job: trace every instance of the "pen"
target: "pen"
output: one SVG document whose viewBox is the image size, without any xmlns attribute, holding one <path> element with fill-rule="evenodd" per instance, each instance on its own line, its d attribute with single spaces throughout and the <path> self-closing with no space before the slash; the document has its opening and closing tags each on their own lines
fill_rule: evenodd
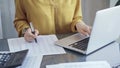
<svg viewBox="0 0 120 68">
<path fill-rule="evenodd" d="M 33 26 L 31 22 L 30 23 L 30 27 L 33 34 L 35 34 L 35 31 Z M 34 39 L 37 44 L 37 39 L 36 38 Z"/>
</svg>

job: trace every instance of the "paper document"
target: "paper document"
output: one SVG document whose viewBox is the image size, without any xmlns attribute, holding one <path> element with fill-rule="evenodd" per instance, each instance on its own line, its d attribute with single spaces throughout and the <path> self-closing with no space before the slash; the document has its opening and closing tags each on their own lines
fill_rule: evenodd
<svg viewBox="0 0 120 68">
<path fill-rule="evenodd" d="M 88 62 L 78 62 L 68 63 L 64 63 L 52 65 L 47 65 L 46 68 L 111 68 L 111 67 L 108 62 L 104 61 L 90 61 Z"/>
<path fill-rule="evenodd" d="M 37 43 L 34 41 L 30 43 L 25 41 L 23 37 L 21 38 L 8 39 L 8 43 L 10 51 L 13 52 L 22 50 L 29 49 L 29 51 L 26 59 L 25 60 L 26 63 L 24 64 L 22 65 L 24 66 L 20 68 L 30 68 L 30 67 L 35 68 L 39 68 L 40 67 L 40 64 L 42 60 L 43 55 L 59 54 L 61 54 L 66 53 L 63 48 L 55 45 L 54 42 L 58 40 L 56 36 L 57 35 L 41 35 L 37 37 Z M 36 60 L 33 62 L 36 62 L 32 65 L 29 64 L 31 62 L 32 64 L 33 61 L 31 60 Z M 28 65 L 29 67 L 27 67 L 27 63 L 30 65 Z M 38 59 L 33 58 L 35 57 L 38 58 Z M 36 63 L 39 64 L 39 65 L 34 64 Z M 35 65 L 36 65 L 36 67 L 32 67 Z M 29 60 L 28 58 L 29 56 Z M 37 60 L 39 59 L 39 61 Z"/>
<path fill-rule="evenodd" d="M 16 67 L 19 68 L 40 68 L 40 64 L 43 56 L 27 56 L 22 65 L 23 66 Z"/>
<path fill-rule="evenodd" d="M 58 46 L 54 45 L 54 42 L 58 40 L 56 36 L 54 35 L 41 35 L 37 37 L 37 39 L 38 43 L 35 43 L 34 41 L 31 43 L 26 42 L 24 39 L 25 38 L 20 38 L 8 39 L 9 48 L 11 52 L 22 50 L 29 49 L 31 55 L 38 55 L 38 54 L 42 55 L 40 54 L 44 55 L 55 54 L 60 54 L 65 53 L 64 49 Z"/>
</svg>

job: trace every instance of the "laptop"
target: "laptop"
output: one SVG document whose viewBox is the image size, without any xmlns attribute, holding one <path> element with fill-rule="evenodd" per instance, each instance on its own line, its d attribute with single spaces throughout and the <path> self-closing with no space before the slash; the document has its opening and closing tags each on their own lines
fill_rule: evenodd
<svg viewBox="0 0 120 68">
<path fill-rule="evenodd" d="M 67 37 L 59 40 L 55 42 L 56 45 L 72 50 L 79 52 L 83 54 L 89 55 L 90 54 L 98 50 L 99 50 L 104 47 L 112 43 L 118 38 L 120 34 L 120 29 L 119 31 L 120 27 L 120 6 L 116 6 L 116 7 L 109 8 L 101 10 L 96 12 L 96 16 L 94 22 L 92 30 L 90 37 L 84 36 L 82 36 L 82 35 L 78 33 Z"/>
</svg>

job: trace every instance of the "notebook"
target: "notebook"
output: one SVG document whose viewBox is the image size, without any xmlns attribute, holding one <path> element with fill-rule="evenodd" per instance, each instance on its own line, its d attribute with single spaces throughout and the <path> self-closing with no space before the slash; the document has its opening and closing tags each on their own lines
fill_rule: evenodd
<svg viewBox="0 0 120 68">
<path fill-rule="evenodd" d="M 118 7 L 107 8 L 107 9 L 100 10 L 96 12 L 96 15 L 93 26 L 90 37 L 84 36 L 82 36 L 82 35 L 78 33 L 73 35 L 59 40 L 55 42 L 56 45 L 72 50 L 79 52 L 83 54 L 86 54 L 87 55 L 92 53 L 110 44 L 111 43 L 112 43 L 118 38 L 120 34 L 120 29 L 119 31 L 120 27 L 120 6 L 116 6 Z M 85 43 L 87 44 L 83 44 L 83 43 Z M 82 40 L 82 43 L 82 44 L 81 43 Z M 81 46 L 79 45 L 81 45 L 83 45 Z"/>
</svg>

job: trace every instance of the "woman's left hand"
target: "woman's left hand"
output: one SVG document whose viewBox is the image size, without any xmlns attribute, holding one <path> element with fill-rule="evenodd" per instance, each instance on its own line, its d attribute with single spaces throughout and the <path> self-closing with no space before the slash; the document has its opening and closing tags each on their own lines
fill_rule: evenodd
<svg viewBox="0 0 120 68">
<path fill-rule="evenodd" d="M 91 27 L 82 22 L 76 24 L 76 28 L 79 33 L 83 35 L 87 35 L 86 36 L 90 35 L 91 31 Z"/>
</svg>

